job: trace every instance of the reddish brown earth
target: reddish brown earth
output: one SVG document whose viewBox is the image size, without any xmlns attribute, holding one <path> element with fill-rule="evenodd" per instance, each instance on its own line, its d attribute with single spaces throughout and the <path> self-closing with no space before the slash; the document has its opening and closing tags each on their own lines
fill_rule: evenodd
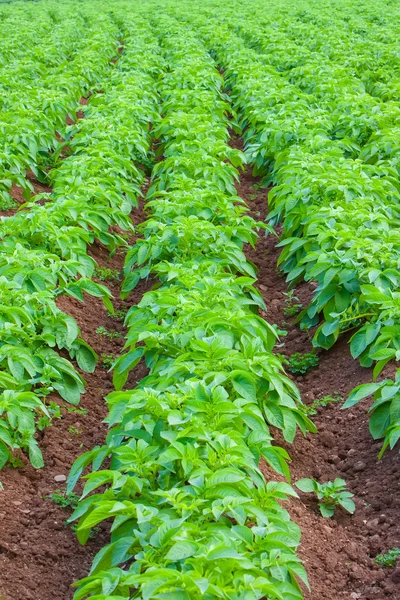
<svg viewBox="0 0 400 600">
<path fill-rule="evenodd" d="M 352 409 L 341 412 L 339 403 L 318 409 L 318 414 L 312 417 L 319 430 L 319 434 L 309 435 L 304 439 L 299 434 L 291 447 L 276 433 L 277 443 L 285 447 L 291 456 L 292 482 L 304 477 L 311 477 L 323 482 L 340 477 L 345 479 L 351 492 L 355 494 L 356 510 L 354 517 L 340 511 L 331 519 L 322 518 L 311 494 L 300 493 L 300 498 L 288 506 L 292 518 L 302 529 L 302 541 L 300 552 L 309 576 L 311 591 L 305 593 L 306 600 L 375 600 L 400 600 L 400 566 L 396 569 L 379 569 L 373 558 L 379 553 L 400 545 L 400 457 L 397 451 L 387 452 L 381 461 L 376 461 L 381 443 L 373 441 L 368 430 L 367 408 L 371 403 L 367 400 Z M 247 255 L 258 267 L 258 285 L 268 309 L 264 317 L 289 333 L 279 341 L 283 344 L 277 351 L 288 357 L 295 352 L 311 352 L 312 345 L 308 335 L 295 325 L 295 318 L 285 317 L 283 310 L 288 286 L 276 268 L 279 250 L 276 246 L 278 239 L 272 236 L 265 237 L 261 231 L 256 250 L 248 248 Z M 351 357 L 346 339 L 342 339 L 329 351 L 319 351 L 319 365 L 304 376 L 292 377 L 301 391 L 303 401 L 308 404 L 329 394 L 339 393 L 344 399 L 354 387 L 362 383 L 371 381 L 371 370 L 363 368 Z M 258 181 L 246 169 L 238 187 L 239 195 L 247 201 L 253 216 L 259 220 L 266 219 L 268 203 L 268 190 L 253 188 Z M 312 295 L 312 287 L 303 282 L 295 292 L 305 306 Z M 277 479 L 276 474 L 263 465 L 263 470 L 268 479 Z"/>
</svg>

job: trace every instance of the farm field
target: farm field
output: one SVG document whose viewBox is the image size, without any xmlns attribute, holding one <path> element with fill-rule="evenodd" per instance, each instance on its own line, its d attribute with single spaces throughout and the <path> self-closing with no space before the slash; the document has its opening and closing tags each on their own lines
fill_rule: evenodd
<svg viewBox="0 0 400 600">
<path fill-rule="evenodd" d="M 333 0 L 323 4 L 310 0 L 196 1 L 41 0 L 1 3 L 0 238 L 0 599 L 5 600 L 120 600 L 125 599 L 204 600 L 400 600 L 400 371 L 396 371 L 400 352 L 400 75 L 398 51 L 400 5 L 395 1 Z"/>
</svg>

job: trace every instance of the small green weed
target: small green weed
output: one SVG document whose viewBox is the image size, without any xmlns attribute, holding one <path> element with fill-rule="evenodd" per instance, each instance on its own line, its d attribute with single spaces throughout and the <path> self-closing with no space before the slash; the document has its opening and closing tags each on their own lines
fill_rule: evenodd
<svg viewBox="0 0 400 600">
<path fill-rule="evenodd" d="M 300 353 L 295 353 L 291 355 L 289 359 L 285 359 L 285 363 L 288 365 L 288 369 L 291 373 L 296 374 L 304 375 L 319 364 L 319 358 L 314 352 L 302 354 Z"/>
<path fill-rule="evenodd" d="M 72 425 L 68 427 L 68 432 L 72 435 L 81 435 L 83 431 L 76 427 L 77 426 Z"/>
<path fill-rule="evenodd" d="M 48 411 L 50 416 L 44 415 L 38 418 L 37 423 L 37 427 L 41 432 L 46 428 L 51 425 L 52 421 L 55 419 L 62 419 L 61 409 L 59 405 L 52 401 L 48 404 Z"/>
<path fill-rule="evenodd" d="M 375 559 L 375 561 L 378 565 L 386 568 L 391 567 L 395 567 L 400 557 L 400 548 L 392 548 L 384 554 L 378 554 Z"/>
<path fill-rule="evenodd" d="M 67 494 L 63 491 L 58 489 L 47 497 L 52 500 L 54 503 L 63 508 L 71 508 L 71 510 L 75 510 L 78 506 L 79 496 L 73 492 Z"/>
<path fill-rule="evenodd" d="M 334 392 L 333 395 L 327 395 L 321 398 L 314 400 L 312 404 L 308 405 L 303 405 L 302 408 L 303 412 L 309 416 L 317 414 L 318 408 L 323 408 L 331 404 L 336 404 L 341 402 L 345 399 L 337 393 L 339 392 Z"/>
<path fill-rule="evenodd" d="M 102 281 L 120 281 L 121 279 L 121 272 L 115 269 L 110 269 L 105 267 L 99 266 L 97 268 L 96 266 L 94 273 L 94 277 L 101 280 Z"/>
<path fill-rule="evenodd" d="M 112 314 L 108 312 L 107 315 L 108 317 L 113 318 L 120 320 L 124 320 L 128 311 L 128 308 L 124 308 L 117 311 L 113 314 Z"/>
<path fill-rule="evenodd" d="M 72 413 L 82 415 L 87 415 L 88 411 L 87 409 L 83 408 L 79 408 L 71 406 L 66 408 L 69 413 Z"/>
<path fill-rule="evenodd" d="M 102 353 L 101 356 L 101 363 L 103 368 L 109 370 L 111 369 L 116 357 L 112 354 L 108 354 Z"/>
<path fill-rule="evenodd" d="M 109 339 L 114 339 L 123 338 L 124 336 L 120 333 L 115 330 L 107 330 L 105 327 L 101 326 L 96 329 L 96 333 L 99 335 L 105 336 Z"/>
<path fill-rule="evenodd" d="M 295 295 L 294 290 L 291 290 L 283 295 L 287 296 L 286 297 L 284 303 L 283 312 L 286 317 L 290 317 L 294 316 L 300 312 L 302 305 L 299 301 L 299 298 Z"/>
</svg>

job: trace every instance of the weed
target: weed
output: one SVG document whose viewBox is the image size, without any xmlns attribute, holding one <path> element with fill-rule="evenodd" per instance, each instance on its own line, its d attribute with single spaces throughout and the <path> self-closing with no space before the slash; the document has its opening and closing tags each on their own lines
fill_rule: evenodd
<svg viewBox="0 0 400 600">
<path fill-rule="evenodd" d="M 82 415 L 87 415 L 88 411 L 87 409 L 83 408 L 79 408 L 71 406 L 72 407 L 67 407 L 67 411 L 70 413 L 72 413 Z"/>
<path fill-rule="evenodd" d="M 117 311 L 113 314 L 112 314 L 108 312 L 107 315 L 108 317 L 113 318 L 120 320 L 124 320 L 128 311 L 128 308 L 124 308 Z"/>
<path fill-rule="evenodd" d="M 69 494 L 61 490 L 57 489 L 56 491 L 52 493 L 48 496 L 54 503 L 63 508 L 71 508 L 71 510 L 75 510 L 78 506 L 79 496 L 73 492 Z"/>
<path fill-rule="evenodd" d="M 288 365 L 288 369 L 291 373 L 296 374 L 304 375 L 319 364 L 319 357 L 313 352 L 303 354 L 299 353 L 295 353 L 291 355 L 289 359 L 285 359 L 285 363 Z"/>
<path fill-rule="evenodd" d="M 68 427 L 68 432 L 73 435 L 81 435 L 83 431 L 76 427 L 77 426 L 72 425 Z"/>
<path fill-rule="evenodd" d="M 286 297 L 284 303 L 283 312 L 286 317 L 290 317 L 294 316 L 300 312 L 302 305 L 299 301 L 299 298 L 295 295 L 294 290 L 291 290 L 283 295 L 287 296 Z"/>
<path fill-rule="evenodd" d="M 375 561 L 378 565 L 386 568 L 389 567 L 395 567 L 400 557 L 400 548 L 392 548 L 384 554 L 378 554 L 375 559 Z"/>
<path fill-rule="evenodd" d="M 116 358 L 113 354 L 108 354 L 102 353 L 101 356 L 102 367 L 105 369 L 109 370 L 111 369 Z"/>
<path fill-rule="evenodd" d="M 110 269 L 105 267 L 99 266 L 95 267 L 94 276 L 102 281 L 120 281 L 121 279 L 121 272 L 115 269 Z"/>
<path fill-rule="evenodd" d="M 342 396 L 340 396 L 338 392 L 334 392 L 333 395 L 327 395 L 321 398 L 314 400 L 312 404 L 308 405 L 303 405 L 302 408 L 303 412 L 309 416 L 317 414 L 318 408 L 323 408 L 331 404 L 336 404 L 341 402 L 344 400 Z"/>
<path fill-rule="evenodd" d="M 123 338 L 124 336 L 120 333 L 115 330 L 107 330 L 105 327 L 101 326 L 96 329 L 96 333 L 99 335 L 105 336 L 109 339 L 114 339 Z"/>
<path fill-rule="evenodd" d="M 62 419 L 61 409 L 59 405 L 52 401 L 50 401 L 48 408 L 49 416 L 45 415 L 38 418 L 37 423 L 37 428 L 42 431 L 46 428 L 51 425 L 53 419 Z"/>
</svg>

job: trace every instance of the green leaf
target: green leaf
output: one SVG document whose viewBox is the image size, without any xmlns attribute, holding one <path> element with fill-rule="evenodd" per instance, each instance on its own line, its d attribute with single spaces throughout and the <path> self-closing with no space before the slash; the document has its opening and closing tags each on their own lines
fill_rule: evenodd
<svg viewBox="0 0 400 600">
<path fill-rule="evenodd" d="M 197 545 L 195 542 L 187 541 L 178 541 L 172 546 L 166 555 L 164 559 L 170 560 L 174 562 L 188 558 L 194 554 L 197 549 Z"/>
<path fill-rule="evenodd" d="M 329 518 L 333 516 L 334 514 L 334 509 L 330 507 L 323 503 L 319 503 L 318 505 L 322 516 L 325 518 Z"/>
<path fill-rule="evenodd" d="M 256 387 L 251 377 L 244 375 L 246 374 L 234 374 L 231 379 L 233 387 L 238 394 L 244 398 L 253 402 L 257 401 L 257 396 Z"/>
<path fill-rule="evenodd" d="M 354 502 L 350 499 L 339 499 L 339 503 L 345 510 L 351 514 L 354 514 L 356 507 Z"/>
<path fill-rule="evenodd" d="M 79 366 L 82 370 L 88 373 L 93 373 L 95 369 L 96 365 L 97 355 L 91 347 L 79 339 L 79 347 L 76 354 L 76 359 Z"/>
<path fill-rule="evenodd" d="M 34 468 L 38 469 L 43 467 L 44 463 L 42 453 L 36 441 L 37 440 L 31 439 L 29 442 L 29 458 L 31 463 Z"/>
<path fill-rule="evenodd" d="M 365 398 L 374 394 L 378 390 L 382 387 L 383 383 L 372 383 L 368 384 L 363 384 L 355 388 L 351 393 L 346 401 L 341 408 L 343 410 L 354 406 L 360 401 Z"/>
<path fill-rule="evenodd" d="M 308 493 L 315 492 L 317 489 L 317 485 L 315 481 L 309 478 L 304 478 L 295 482 L 296 487 L 302 491 Z"/>
<path fill-rule="evenodd" d="M 6 464 L 11 456 L 11 453 L 5 444 L 1 441 L 0 442 L 0 469 L 2 469 Z"/>
</svg>

